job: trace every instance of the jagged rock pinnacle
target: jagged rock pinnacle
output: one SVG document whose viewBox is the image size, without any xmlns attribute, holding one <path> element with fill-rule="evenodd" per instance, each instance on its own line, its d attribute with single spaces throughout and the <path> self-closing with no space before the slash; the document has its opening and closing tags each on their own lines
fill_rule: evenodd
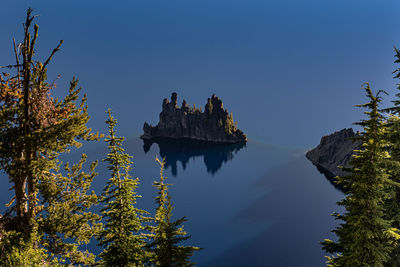
<svg viewBox="0 0 400 267">
<path fill-rule="evenodd" d="M 162 110 L 159 116 L 159 122 L 155 127 L 144 122 L 143 130 L 144 132 L 141 138 L 147 140 L 157 138 L 170 138 L 179 139 L 179 138 L 200 140 L 218 143 L 233 143 L 246 142 L 248 137 L 240 130 L 239 130 L 234 122 L 232 117 L 223 106 L 222 100 L 213 94 L 208 100 L 203 112 L 195 107 L 191 108 L 184 99 L 180 108 L 177 104 L 177 93 L 173 92 L 171 96 L 171 103 L 168 99 L 164 99 L 162 105 Z"/>
</svg>

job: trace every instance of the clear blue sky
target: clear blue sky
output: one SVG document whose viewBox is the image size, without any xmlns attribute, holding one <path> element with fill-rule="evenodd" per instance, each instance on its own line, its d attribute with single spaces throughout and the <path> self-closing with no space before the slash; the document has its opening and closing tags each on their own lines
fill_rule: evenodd
<svg viewBox="0 0 400 267">
<path fill-rule="evenodd" d="M 213 92 L 223 99 L 225 106 L 232 112 L 240 127 L 252 138 L 263 142 L 290 146 L 311 147 L 317 144 L 321 136 L 350 125 L 361 118 L 361 112 L 352 106 L 364 102 L 366 98 L 360 89 L 362 82 L 369 81 L 374 89 L 386 89 L 392 96 L 395 92 L 392 78 L 393 64 L 393 46 L 400 46 L 400 0 L 241 0 L 142 0 L 98 1 L 80 0 L 59 1 L 49 0 L 19 1 L 3 0 L 0 11 L 0 65 L 13 64 L 12 37 L 22 39 L 22 25 L 27 7 L 33 7 L 35 14 L 40 14 L 36 21 L 39 25 L 39 58 L 43 59 L 62 38 L 66 41 L 48 69 L 51 79 L 61 74 L 55 94 L 61 96 L 72 76 L 76 75 L 89 98 L 90 126 L 104 132 L 105 110 L 109 107 L 113 109 L 120 123 L 121 133 L 129 137 L 139 135 L 144 121 L 157 123 L 162 99 L 177 90 L 180 102 L 183 96 L 190 104 L 203 105 Z"/>
</svg>

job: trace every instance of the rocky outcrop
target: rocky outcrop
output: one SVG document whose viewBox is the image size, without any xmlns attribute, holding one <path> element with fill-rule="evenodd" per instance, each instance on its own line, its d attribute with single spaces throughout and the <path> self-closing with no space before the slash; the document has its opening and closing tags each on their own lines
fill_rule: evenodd
<svg viewBox="0 0 400 267">
<path fill-rule="evenodd" d="M 347 174 L 345 172 L 337 166 L 349 167 L 349 162 L 351 157 L 354 153 L 353 150 L 360 149 L 361 145 L 361 141 L 359 140 L 354 141 L 353 138 L 357 135 L 350 127 L 334 133 L 330 135 L 322 137 L 319 145 L 315 148 L 307 152 L 306 156 L 313 164 L 317 166 L 319 170 L 323 172 L 329 176 L 342 176 Z"/>
<path fill-rule="evenodd" d="M 145 140 L 149 140 L 157 138 L 191 139 L 217 143 L 238 143 L 247 141 L 247 137 L 242 131 L 237 128 L 237 124 L 233 122 L 232 112 L 230 115 L 227 110 L 223 108 L 223 102 L 213 94 L 208 100 L 203 111 L 195 107 L 192 108 L 183 100 L 181 107 L 177 106 L 177 93 L 172 93 L 171 102 L 167 99 L 163 99 L 162 110 L 159 116 L 159 122 L 155 127 L 144 122 L 143 130 L 144 132 L 141 138 Z"/>
</svg>

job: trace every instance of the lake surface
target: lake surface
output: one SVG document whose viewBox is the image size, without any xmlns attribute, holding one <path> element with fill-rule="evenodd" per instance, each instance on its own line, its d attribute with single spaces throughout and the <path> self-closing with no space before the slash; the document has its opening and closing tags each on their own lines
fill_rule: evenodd
<svg viewBox="0 0 400 267">
<path fill-rule="evenodd" d="M 250 140 L 245 146 L 238 145 L 220 146 L 203 146 L 182 142 L 154 143 L 150 146 L 138 138 L 131 138 L 125 142 L 126 151 L 133 156 L 133 169 L 131 173 L 134 178 L 139 177 L 141 182 L 138 191 L 143 197 L 138 200 L 138 206 L 154 214 L 155 207 L 154 198 L 156 191 L 152 184 L 159 176 L 159 166 L 154 160 L 156 156 L 166 158 L 166 170 L 167 182 L 172 184 L 170 191 L 175 208 L 173 212 L 175 219 L 186 216 L 188 220 L 184 225 L 185 230 L 193 237 L 186 243 L 204 248 L 193 256 L 192 260 L 199 266 L 313 266 L 323 266 L 325 261 L 319 242 L 326 238 L 334 238 L 330 232 L 337 224 L 329 214 L 340 209 L 334 204 L 343 197 L 343 193 L 334 187 L 304 156 L 304 150 L 286 148 L 265 144 Z M 101 161 L 97 169 L 99 174 L 94 183 L 94 189 L 100 193 L 109 176 L 105 164 Z M 89 160 L 105 158 L 106 146 L 100 143 L 86 151 Z M 3 204 L 9 200 L 10 193 L 6 186 L 2 186 L 0 200 Z M 79 153 L 73 153 L 64 158 L 73 161 L 79 158 Z M 98 254 L 99 248 L 92 243 L 89 249 Z"/>
<path fill-rule="evenodd" d="M 166 170 L 167 182 L 174 185 L 169 188 L 175 208 L 173 212 L 175 219 L 186 215 L 188 220 L 185 224 L 185 230 L 193 236 L 187 243 L 204 248 L 191 258 L 200 266 L 323 266 L 325 261 L 319 242 L 326 238 L 334 238 L 330 232 L 336 224 L 330 214 L 338 209 L 335 203 L 344 196 L 304 157 L 305 150 L 285 148 L 256 142 L 251 140 L 244 146 L 237 145 L 204 147 L 183 142 L 154 143 L 150 146 L 138 138 L 133 138 L 125 142 L 127 152 L 132 155 L 134 162 L 132 176 L 140 178 L 139 192 L 143 197 L 138 200 L 139 207 L 154 213 L 154 198 L 156 191 L 152 186 L 153 181 L 159 178 L 159 167 L 153 158 L 157 156 L 166 158 Z M 96 191 L 100 192 L 108 176 L 104 164 L 100 164 L 99 173 L 94 185 Z M 98 147 L 87 152 L 91 159 L 104 157 L 105 147 Z"/>
</svg>

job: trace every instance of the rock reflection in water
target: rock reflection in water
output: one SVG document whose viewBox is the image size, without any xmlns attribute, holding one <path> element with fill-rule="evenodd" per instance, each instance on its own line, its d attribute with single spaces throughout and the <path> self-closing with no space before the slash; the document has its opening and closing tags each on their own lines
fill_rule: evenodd
<svg viewBox="0 0 400 267">
<path fill-rule="evenodd" d="M 341 185 L 337 183 L 337 181 L 336 176 L 324 168 L 320 166 L 316 165 L 317 168 L 320 173 L 324 175 L 327 180 L 338 190 L 344 193 L 346 192 L 345 188 Z"/>
<path fill-rule="evenodd" d="M 165 157 L 166 163 L 166 168 L 171 167 L 172 176 L 177 176 L 177 162 L 180 161 L 184 170 L 185 170 L 190 159 L 197 157 L 203 157 L 208 173 L 215 174 L 222 166 L 225 163 L 232 160 L 235 154 L 247 145 L 245 143 L 227 144 L 218 144 L 186 139 L 181 139 L 157 138 L 159 139 L 144 140 L 143 148 L 145 153 L 149 151 L 153 143 L 157 144 L 159 148 L 159 153 L 161 157 Z"/>
</svg>

